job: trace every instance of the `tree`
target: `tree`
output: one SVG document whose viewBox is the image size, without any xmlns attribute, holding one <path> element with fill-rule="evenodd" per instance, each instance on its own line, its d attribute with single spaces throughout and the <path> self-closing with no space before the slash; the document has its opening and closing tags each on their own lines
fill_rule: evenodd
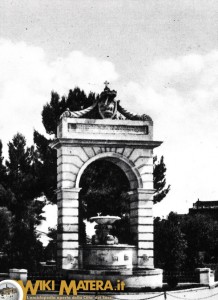
<svg viewBox="0 0 218 300">
<path fill-rule="evenodd" d="M 176 271 L 181 269 L 185 266 L 186 258 L 186 254 L 187 244 L 184 233 L 182 232 L 178 216 L 176 213 L 171 212 L 167 219 L 155 218 L 154 223 L 154 251 L 155 263 L 156 267 L 160 267 L 167 271 Z"/>
<path fill-rule="evenodd" d="M 0 252 L 5 250 L 10 237 L 11 219 L 11 214 L 9 210 L 5 207 L 0 207 Z"/>
<path fill-rule="evenodd" d="M 186 269 L 193 271 L 196 267 L 203 267 L 208 263 L 216 263 L 218 260 L 217 249 L 218 251 L 218 223 L 209 217 L 201 214 L 193 215 L 181 215 L 171 212 L 166 219 L 155 218 L 154 223 L 154 235 L 155 265 L 168 271 Z"/>
<path fill-rule="evenodd" d="M 154 166 L 153 174 L 154 178 L 154 188 L 156 191 L 154 195 L 154 204 L 155 204 L 163 200 L 163 198 L 167 195 L 170 190 L 170 186 L 169 184 L 166 188 L 166 170 L 167 170 L 165 165 L 163 156 L 161 156 L 161 158 L 159 162 L 158 161 L 156 155 L 153 160 Z"/>
<path fill-rule="evenodd" d="M 69 90 L 68 96 L 67 97 L 63 96 L 60 100 L 60 96 L 56 92 L 52 92 L 51 95 L 51 100 L 49 104 L 48 103 L 43 107 L 42 116 L 42 121 L 47 133 L 50 134 L 56 134 L 57 126 L 60 117 L 62 113 L 66 111 L 68 109 L 71 111 L 76 111 L 84 109 L 92 105 L 96 98 L 95 94 L 90 92 L 88 96 L 87 97 L 83 90 L 81 90 L 77 87 L 73 90 Z"/>
<path fill-rule="evenodd" d="M 3 185 L 6 183 L 7 174 L 6 173 L 6 168 L 4 164 L 3 165 L 4 157 L 2 155 L 2 142 L 0 139 L 0 184 Z"/>
<path fill-rule="evenodd" d="M 7 253 L 8 253 L 10 248 L 11 230 L 11 214 L 9 210 L 5 207 L 0 207 L 0 260 L 1 272 L 7 272 L 8 270 L 8 257 Z"/>
<path fill-rule="evenodd" d="M 10 210 L 12 215 L 11 231 L 10 252 L 9 250 L 11 264 L 15 267 L 27 267 L 29 270 L 31 266 L 34 268 L 38 259 L 41 255 L 42 245 L 37 239 L 37 235 L 35 230 L 37 225 L 39 225 L 44 218 L 42 216 L 42 210 L 46 202 L 37 200 L 37 197 L 41 196 L 39 185 L 39 170 L 40 162 L 36 151 L 35 151 L 33 146 L 29 148 L 26 145 L 26 141 L 23 135 L 17 133 L 11 142 L 9 142 L 9 159 L 6 163 L 7 169 L 7 187 L 12 196 L 10 200 L 7 204 L 8 209 Z M 22 235 L 24 237 L 22 243 L 20 239 Z"/>
<path fill-rule="evenodd" d="M 56 150 L 51 148 L 49 145 L 50 144 L 52 140 L 51 139 L 47 139 L 42 135 L 36 131 L 34 131 L 34 140 L 38 154 L 40 162 L 41 162 L 38 167 L 38 184 L 39 182 L 38 190 L 40 193 L 45 195 L 47 200 L 48 201 L 55 204 L 56 202 L 56 195 L 55 191 L 57 187 L 57 167 Z"/>
<path fill-rule="evenodd" d="M 47 235 L 50 239 L 50 240 L 48 244 L 45 248 L 44 253 L 45 259 L 46 261 L 50 259 L 50 260 L 52 259 L 56 260 L 57 258 L 57 228 L 50 228 L 49 226 L 48 230 L 49 230 Z"/>
<path fill-rule="evenodd" d="M 121 217 L 121 221 L 117 222 L 115 225 L 114 235 L 118 236 L 120 243 L 132 243 L 128 226 L 129 214 L 129 197 L 128 193 L 129 187 L 129 182 L 124 172 L 117 166 L 110 162 L 102 160 L 103 161 L 97 161 L 87 167 L 81 178 L 81 185 L 82 189 L 80 193 L 80 203 L 79 201 L 80 209 L 80 243 L 85 243 L 85 232 L 83 224 L 83 220 L 95 216 L 99 213 L 103 215 L 115 215 Z"/>
<path fill-rule="evenodd" d="M 4 158 L 2 155 L 2 143 L 0 139 L 0 207 L 9 207 L 9 204 L 13 202 L 13 196 L 12 192 L 8 188 L 8 180 L 7 171 L 6 167 L 3 162 L 4 162 Z"/>
<path fill-rule="evenodd" d="M 90 92 L 88 96 L 83 91 L 78 88 L 73 89 L 75 90 L 70 90 L 67 97 L 63 96 L 60 100 L 60 96 L 55 92 L 51 92 L 51 101 L 44 106 L 42 112 L 42 121 L 47 133 L 51 135 L 56 134 L 58 122 L 60 117 L 62 113 L 69 109 L 73 111 L 84 109 L 92 105 L 96 98 L 95 94 Z M 42 163 L 40 167 L 40 191 L 44 193 L 48 201 L 56 205 L 56 196 L 55 192 L 57 184 L 57 175 L 56 177 L 57 169 L 56 150 L 50 148 L 49 145 L 52 141 L 52 139 L 48 139 L 36 131 L 34 131 L 34 142 L 36 145 L 37 150 L 39 154 L 39 157 Z M 94 114 L 89 116 L 94 117 Z"/>
<path fill-rule="evenodd" d="M 29 212 L 31 209 L 31 218 L 33 218 L 36 225 L 43 219 L 41 215 L 42 209 L 45 204 L 43 201 L 36 201 L 36 198 L 41 196 L 39 189 L 39 167 L 40 163 L 38 159 L 38 155 L 33 146 L 29 148 L 26 146 L 26 142 L 25 138 L 22 134 L 18 133 L 13 138 L 12 142 L 9 142 L 9 159 L 6 163 L 8 176 L 8 186 L 16 198 L 14 200 L 11 204 L 10 208 L 12 212 L 18 220 L 24 219 L 29 217 Z"/>
<path fill-rule="evenodd" d="M 218 258 L 217 254 L 218 244 L 218 224 L 211 217 L 200 214 L 195 215 L 187 215 L 182 218 L 181 223 L 181 230 L 185 235 L 187 242 L 188 246 L 186 250 L 187 256 L 186 267 L 190 269 L 194 269 L 195 268 L 204 266 L 204 263 L 210 263 L 215 262 Z M 200 256 L 200 253 L 203 253 L 204 258 Z"/>
</svg>

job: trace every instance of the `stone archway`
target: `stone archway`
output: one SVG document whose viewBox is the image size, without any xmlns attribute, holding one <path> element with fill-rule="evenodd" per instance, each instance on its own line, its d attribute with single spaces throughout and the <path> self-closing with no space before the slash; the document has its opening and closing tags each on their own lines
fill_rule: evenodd
<svg viewBox="0 0 218 300">
<path fill-rule="evenodd" d="M 141 177 L 139 172 L 132 161 L 130 161 L 127 156 L 126 158 L 125 156 L 115 152 L 107 152 L 103 153 L 100 153 L 94 156 L 84 163 L 77 174 L 75 187 L 80 189 L 80 180 L 83 173 L 88 166 L 95 161 L 99 160 L 104 159 L 113 163 L 119 167 L 124 172 L 128 179 L 130 184 L 130 188 L 131 190 L 135 190 L 139 188 L 142 188 L 143 185 Z"/>
<path fill-rule="evenodd" d="M 152 215 L 153 197 L 153 162 L 152 149 L 137 147 L 137 145 L 133 146 L 118 144 L 111 147 L 106 147 L 102 145 L 96 146 L 90 146 L 84 145 L 81 141 L 81 145 L 75 145 L 73 139 L 59 139 L 56 145 L 58 156 L 58 188 L 57 192 L 58 204 L 58 260 L 61 268 L 68 269 L 76 269 L 81 267 L 79 240 L 78 232 L 79 216 L 78 209 L 79 205 L 78 201 L 80 188 L 79 184 L 81 176 L 88 165 L 97 160 L 102 159 L 106 159 L 112 162 L 118 166 L 123 170 L 130 182 L 130 218 L 131 230 L 134 235 L 134 240 L 137 245 L 137 256 L 136 261 L 137 267 L 142 266 L 153 267 L 153 219 Z"/>
</svg>

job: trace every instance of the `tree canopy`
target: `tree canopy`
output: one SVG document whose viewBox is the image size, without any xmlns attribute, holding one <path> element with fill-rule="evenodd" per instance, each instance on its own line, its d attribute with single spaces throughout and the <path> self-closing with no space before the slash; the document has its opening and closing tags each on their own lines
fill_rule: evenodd
<svg viewBox="0 0 218 300">
<path fill-rule="evenodd" d="M 51 98 L 50 103 L 48 103 L 43 107 L 42 116 L 42 121 L 47 133 L 50 134 L 56 134 L 58 122 L 61 115 L 64 112 L 68 109 L 71 111 L 76 111 L 84 109 L 92 105 L 96 98 L 95 94 L 90 92 L 88 96 L 87 96 L 83 90 L 79 90 L 81 89 L 77 87 L 73 90 L 69 90 L 68 96 L 63 96 L 60 100 L 60 96 L 56 92 L 52 92 L 51 94 Z"/>
<path fill-rule="evenodd" d="M 166 170 L 167 170 L 164 162 L 164 158 L 162 155 L 160 161 L 158 161 L 156 156 L 154 156 L 153 160 L 154 166 L 153 170 L 154 182 L 154 188 L 156 191 L 154 195 L 154 204 L 155 204 L 163 200 L 166 196 L 170 190 L 170 186 L 169 184 L 166 188 Z"/>
<path fill-rule="evenodd" d="M 45 202 L 37 200 L 42 194 L 39 184 L 39 167 L 41 163 L 38 158 L 37 152 L 35 151 L 34 147 L 27 147 L 25 137 L 19 133 L 13 137 L 12 141 L 8 143 L 9 151 L 9 157 L 4 166 L 3 163 L 2 151 L 1 150 L 0 164 L 1 179 L 0 184 L 0 201 L 2 220 L 7 225 L 8 231 L 2 232 L 0 234 L 3 240 L 2 247 L 2 251 L 7 252 L 11 266 L 16 267 L 23 267 L 35 266 L 37 253 L 42 251 L 42 244 L 37 240 L 36 227 L 43 219 L 42 212 Z M 21 235 L 23 239 L 21 243 Z"/>
<path fill-rule="evenodd" d="M 166 219 L 155 218 L 154 223 L 154 248 L 155 266 L 169 271 L 182 270 L 193 270 L 197 267 L 202 267 L 207 266 L 208 263 L 218 263 L 218 223 L 211 218 L 202 214 L 190 215 L 181 215 L 171 212 Z"/>
</svg>

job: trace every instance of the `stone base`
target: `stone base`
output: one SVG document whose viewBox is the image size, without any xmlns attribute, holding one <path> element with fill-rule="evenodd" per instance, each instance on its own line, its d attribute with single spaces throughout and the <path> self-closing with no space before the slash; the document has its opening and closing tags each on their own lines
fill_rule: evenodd
<svg viewBox="0 0 218 300">
<path fill-rule="evenodd" d="M 86 245 L 81 247 L 82 255 L 83 255 L 81 264 L 85 270 L 94 270 L 98 269 L 103 270 L 124 270 L 128 269 L 131 270 L 136 262 L 136 248 L 137 247 L 123 244 L 119 244 L 117 245 Z"/>
<path fill-rule="evenodd" d="M 121 271 L 109 270 L 74 270 L 76 271 L 70 270 L 66 271 L 67 278 L 70 280 L 102 280 L 106 283 L 106 280 L 110 280 L 112 284 L 116 285 L 118 280 L 125 282 L 125 288 L 130 289 L 142 289 L 146 288 L 151 289 L 157 289 L 162 288 L 163 284 L 163 269 L 133 269 L 132 274 L 125 274 Z"/>
</svg>

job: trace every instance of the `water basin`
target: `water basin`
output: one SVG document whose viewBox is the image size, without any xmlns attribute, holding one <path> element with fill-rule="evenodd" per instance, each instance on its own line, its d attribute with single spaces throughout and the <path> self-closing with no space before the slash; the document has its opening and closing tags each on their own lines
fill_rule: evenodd
<svg viewBox="0 0 218 300">
<path fill-rule="evenodd" d="M 104 216 L 99 216 L 101 215 L 94 217 L 93 217 L 90 218 L 90 221 L 93 222 L 95 221 L 97 224 L 105 225 L 109 225 L 112 224 L 116 221 L 121 219 L 120 217 L 116 216 L 108 216 L 110 215 Z"/>
</svg>

